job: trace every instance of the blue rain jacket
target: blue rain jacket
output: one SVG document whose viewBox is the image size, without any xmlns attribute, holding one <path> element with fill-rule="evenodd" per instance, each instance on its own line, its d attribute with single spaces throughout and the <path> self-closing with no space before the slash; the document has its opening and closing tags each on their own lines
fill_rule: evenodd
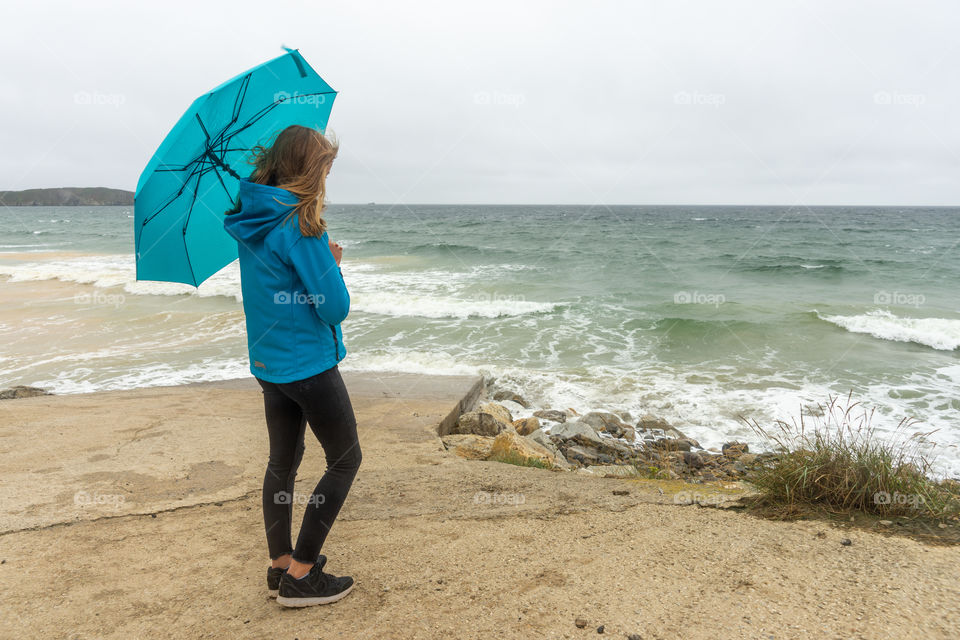
<svg viewBox="0 0 960 640">
<path fill-rule="evenodd" d="M 298 200 L 293 194 L 282 188 L 254 183 L 245 178 L 240 181 L 240 212 L 225 216 L 224 228 L 237 241 L 251 374 L 267 382 L 282 383 L 304 379 L 333 367 L 346 355 L 340 324 L 348 316 L 350 298 L 340 270 L 330 250 L 328 234 L 324 232 L 320 237 L 302 236 L 296 214 L 286 220 Z"/>
</svg>

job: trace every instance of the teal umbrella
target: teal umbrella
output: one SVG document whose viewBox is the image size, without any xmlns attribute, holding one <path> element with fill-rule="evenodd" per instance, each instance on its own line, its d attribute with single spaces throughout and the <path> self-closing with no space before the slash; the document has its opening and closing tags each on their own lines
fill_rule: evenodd
<svg viewBox="0 0 960 640">
<path fill-rule="evenodd" d="M 268 144 L 274 135 L 290 125 L 297 124 L 325 131 L 336 93 L 310 66 L 298 51 L 287 49 L 287 53 L 236 76 L 194 101 L 163 141 L 140 176 L 135 193 L 135 239 L 137 279 L 185 283 L 196 286 L 237 258 L 237 242 L 223 230 L 224 213 L 234 204 L 239 188 L 239 179 L 250 174 L 249 154 L 257 144 Z"/>
</svg>

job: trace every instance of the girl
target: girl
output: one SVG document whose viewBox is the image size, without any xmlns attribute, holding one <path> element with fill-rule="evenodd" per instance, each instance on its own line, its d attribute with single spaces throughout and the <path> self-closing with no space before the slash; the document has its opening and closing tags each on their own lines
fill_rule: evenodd
<svg viewBox="0 0 960 640">
<path fill-rule="evenodd" d="M 241 283 L 251 371 L 262 387 L 270 451 L 263 486 L 263 510 L 268 548 L 272 564 L 267 573 L 268 590 L 283 606 L 298 607 L 335 602 L 349 593 L 354 583 L 352 577 L 338 577 L 322 572 L 326 558 L 319 553 L 357 473 L 361 458 L 354 412 L 337 365 L 346 354 L 340 324 L 348 315 L 350 299 L 340 271 L 341 246 L 329 240 L 323 216 L 326 180 L 339 146 L 315 129 L 294 125 L 283 130 L 269 148 L 255 147 L 252 174 L 241 181 L 237 204 L 225 217 L 224 227 L 238 242 Z M 323 447 L 327 468 L 307 502 L 295 549 L 290 545 L 295 475 L 304 453 L 304 436 L 307 423 Z"/>
</svg>

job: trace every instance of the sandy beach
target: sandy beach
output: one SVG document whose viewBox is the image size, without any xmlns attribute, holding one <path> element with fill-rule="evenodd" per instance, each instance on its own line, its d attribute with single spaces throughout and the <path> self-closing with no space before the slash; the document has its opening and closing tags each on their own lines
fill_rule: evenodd
<svg viewBox="0 0 960 640">
<path fill-rule="evenodd" d="M 728 508 L 744 490 L 713 491 L 701 485 L 602 478 L 462 459 L 443 449 L 437 426 L 456 417 L 483 390 L 480 377 L 344 373 L 358 419 L 364 461 L 350 497 L 324 549 L 330 571 L 354 575 L 355 592 L 334 606 L 284 611 L 264 592 L 266 557 L 259 498 L 266 448 L 260 393 L 252 380 L 13 400 L 0 403 L 0 440 L 4 462 L 0 519 L 0 580 L 2 591 L 2 638 L 576 638 L 597 636 L 659 638 L 953 638 L 960 627 L 960 589 L 956 580 L 960 550 L 816 521 L 774 523 Z M 309 441 L 296 486 L 307 493 L 323 470 L 321 447 Z M 717 509 L 676 504 L 677 492 L 709 493 Z"/>
</svg>

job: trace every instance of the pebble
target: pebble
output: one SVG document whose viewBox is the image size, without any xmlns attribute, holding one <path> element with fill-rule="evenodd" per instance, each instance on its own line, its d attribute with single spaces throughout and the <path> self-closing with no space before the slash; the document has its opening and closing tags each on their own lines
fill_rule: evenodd
<svg viewBox="0 0 960 640">
<path fill-rule="evenodd" d="M 599 634 L 603 634 L 605 629 L 604 625 L 601 625 L 597 627 L 597 633 Z"/>
<path fill-rule="evenodd" d="M 575 626 L 578 628 L 584 628 L 587 626 L 587 622 L 585 619 L 578 617 L 575 621 Z"/>
<path fill-rule="evenodd" d="M 848 538 L 844 538 L 839 542 L 844 546 L 850 546 L 852 545 L 852 541 Z"/>
</svg>

